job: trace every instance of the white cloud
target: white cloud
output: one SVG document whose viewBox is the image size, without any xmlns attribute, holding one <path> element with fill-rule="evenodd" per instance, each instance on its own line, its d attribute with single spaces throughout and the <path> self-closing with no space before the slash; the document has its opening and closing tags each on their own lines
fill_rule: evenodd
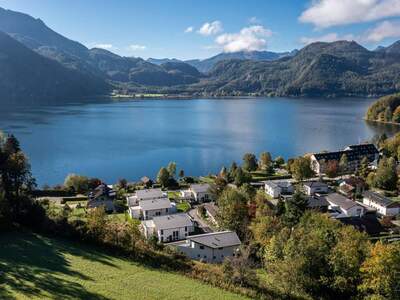
<svg viewBox="0 0 400 300">
<path fill-rule="evenodd" d="M 109 50 L 114 49 L 114 48 L 112 44 L 102 43 L 100 44 L 96 44 L 95 43 L 94 48 L 99 48 Z"/>
<path fill-rule="evenodd" d="M 387 38 L 399 38 L 400 36 L 400 22 L 397 22 L 385 21 L 380 23 L 375 27 L 367 31 L 362 38 L 363 41 L 368 42 L 377 43 Z"/>
<path fill-rule="evenodd" d="M 342 36 L 340 36 L 336 33 L 329 33 L 324 35 L 316 37 L 303 37 L 300 39 L 301 43 L 302 43 L 306 45 L 316 42 L 332 42 L 340 40 L 354 40 L 355 38 L 354 36 L 350 34 Z"/>
<path fill-rule="evenodd" d="M 224 52 L 252 51 L 265 49 L 267 43 L 265 38 L 272 36 L 272 31 L 263 27 L 264 26 L 256 25 L 254 26 L 246 27 L 242 29 L 239 33 L 225 34 L 220 35 L 216 38 L 216 42 L 218 45 L 223 47 Z"/>
<path fill-rule="evenodd" d="M 303 12 L 299 18 L 300 21 L 304 23 L 312 23 L 318 28 L 325 28 L 333 26 L 371 21 L 377 20 L 389 17 L 400 16 L 400 0 L 313 0 L 311 6 Z"/>
<path fill-rule="evenodd" d="M 147 47 L 143 45 L 133 44 L 129 46 L 129 50 L 134 51 L 141 51 L 146 50 Z"/>
<path fill-rule="evenodd" d="M 261 20 L 254 16 L 250 18 L 249 21 L 250 24 L 260 24 L 262 23 Z"/>
<path fill-rule="evenodd" d="M 210 23 L 208 22 L 203 24 L 201 28 L 198 31 L 199 34 L 206 36 L 214 35 L 219 33 L 223 31 L 222 24 L 220 21 L 214 21 Z"/>
<path fill-rule="evenodd" d="M 193 26 L 190 26 L 185 29 L 184 33 L 189 33 L 193 32 L 194 28 Z"/>
</svg>

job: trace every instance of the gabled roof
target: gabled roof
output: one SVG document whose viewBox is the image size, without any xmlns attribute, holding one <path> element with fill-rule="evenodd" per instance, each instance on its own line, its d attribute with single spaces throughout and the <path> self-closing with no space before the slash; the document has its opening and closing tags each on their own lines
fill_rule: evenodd
<svg viewBox="0 0 400 300">
<path fill-rule="evenodd" d="M 265 185 L 271 186 L 272 188 L 276 188 L 278 187 L 283 188 L 287 188 L 293 185 L 292 184 L 290 181 L 284 180 L 271 180 L 269 181 L 265 181 Z"/>
<path fill-rule="evenodd" d="M 342 195 L 337 193 L 334 193 L 324 196 L 327 201 L 332 205 L 338 206 L 343 209 L 347 210 L 351 208 L 357 206 L 361 206 L 354 201 L 353 201 Z"/>
<path fill-rule="evenodd" d="M 385 196 L 375 192 L 369 191 L 365 191 L 363 194 L 364 197 L 370 199 L 370 201 L 372 201 L 382 206 L 383 207 L 400 207 L 400 203 L 394 201 L 389 198 L 385 197 Z"/>
<path fill-rule="evenodd" d="M 116 192 L 111 188 L 105 184 L 103 183 L 98 186 L 89 194 L 89 198 L 93 200 L 95 200 L 100 197 L 104 195 L 110 198 L 114 198 L 116 196 Z"/>
<path fill-rule="evenodd" d="M 136 195 L 138 199 L 147 199 L 156 198 L 160 198 L 164 197 L 164 195 L 161 189 L 144 189 L 142 190 L 138 190 L 136 191 Z"/>
<path fill-rule="evenodd" d="M 306 186 L 310 188 L 327 188 L 328 186 L 328 185 L 322 182 L 318 181 L 313 181 L 311 182 L 306 182 L 305 181 L 304 186 Z"/>
<path fill-rule="evenodd" d="M 329 206 L 329 202 L 323 197 L 311 196 L 313 197 L 309 197 L 308 200 L 307 207 L 312 208 L 318 208 L 327 207 Z"/>
<path fill-rule="evenodd" d="M 169 208 L 171 207 L 171 203 L 169 199 L 167 198 L 162 198 L 158 199 L 144 200 L 139 201 L 139 206 L 140 206 L 142 210 L 152 210 Z"/>
<path fill-rule="evenodd" d="M 210 188 L 210 184 L 192 184 L 190 187 L 191 190 L 196 193 L 204 193 L 208 192 L 208 191 Z"/>
<path fill-rule="evenodd" d="M 206 246 L 212 248 L 216 248 L 234 246 L 238 246 L 242 243 L 241 242 L 239 238 L 235 232 L 231 231 L 225 231 L 221 232 L 215 232 L 211 233 L 192 236 L 187 237 L 187 240 L 195 242 Z"/>
<path fill-rule="evenodd" d="M 155 217 L 151 220 L 154 224 L 159 230 L 164 229 L 175 228 L 179 228 L 187 226 L 188 227 L 193 226 L 193 222 L 189 215 L 185 213 L 178 213 L 180 214 L 176 214 L 161 216 Z"/>
</svg>

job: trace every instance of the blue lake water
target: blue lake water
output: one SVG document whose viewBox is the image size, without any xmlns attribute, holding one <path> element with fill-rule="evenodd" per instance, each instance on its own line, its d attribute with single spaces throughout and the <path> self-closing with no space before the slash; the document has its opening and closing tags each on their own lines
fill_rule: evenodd
<svg viewBox="0 0 400 300">
<path fill-rule="evenodd" d="M 184 169 L 186 175 L 203 175 L 219 171 L 223 165 L 228 167 L 232 161 L 240 162 L 244 152 L 260 153 L 268 150 L 275 156 L 281 155 L 287 158 L 310 152 L 340 149 L 347 145 L 367 140 L 379 133 L 386 132 L 390 134 L 398 129 L 394 127 L 380 126 L 368 124 L 362 119 L 368 106 L 375 100 L 371 99 L 312 99 L 259 98 L 255 99 L 225 99 L 165 100 L 136 100 L 46 107 L 0 112 L 0 129 L 16 135 L 31 161 L 33 173 L 39 185 L 62 183 L 67 174 L 74 173 L 101 178 L 110 184 L 120 178 L 136 180 L 145 175 L 154 178 L 160 167 L 166 165 L 171 161 L 177 162 L 179 169 Z"/>
</svg>

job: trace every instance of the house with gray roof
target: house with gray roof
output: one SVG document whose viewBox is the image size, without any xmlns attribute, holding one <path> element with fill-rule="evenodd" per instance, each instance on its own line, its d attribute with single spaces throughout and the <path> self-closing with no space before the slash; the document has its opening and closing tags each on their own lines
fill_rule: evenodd
<svg viewBox="0 0 400 300">
<path fill-rule="evenodd" d="M 176 213 L 176 204 L 172 202 L 167 198 L 158 198 L 150 200 L 140 200 L 137 206 L 130 206 L 128 209 L 129 215 L 133 218 L 144 220 L 149 220 L 157 216 L 161 216 Z"/>
<path fill-rule="evenodd" d="M 194 184 L 190 185 L 189 189 L 181 191 L 181 197 L 184 198 L 191 200 L 191 201 L 200 203 L 212 201 L 212 195 L 210 192 L 210 184 L 206 184 L 202 183 L 204 184 Z"/>
<path fill-rule="evenodd" d="M 147 189 L 137 190 L 134 194 L 127 197 L 127 206 L 133 206 L 138 205 L 139 201 L 146 200 L 167 199 L 169 199 L 168 198 L 167 194 L 162 191 L 162 190 L 158 188 L 156 189 Z"/>
<path fill-rule="evenodd" d="M 181 240 L 186 238 L 190 234 L 194 232 L 195 228 L 194 222 L 188 214 L 184 213 L 180 213 L 178 214 L 159 216 L 155 217 L 151 220 L 145 220 L 141 222 L 141 228 L 145 237 L 149 238 L 153 236 L 156 236 L 159 242 L 171 242 Z"/>
<path fill-rule="evenodd" d="M 362 205 L 357 203 L 358 202 L 353 201 L 342 195 L 337 193 L 333 193 L 323 196 L 329 204 L 329 209 L 336 211 L 338 213 L 333 215 L 335 218 L 354 217 L 362 217 L 365 213 L 365 209 Z"/>
<path fill-rule="evenodd" d="M 223 231 L 221 232 L 216 232 L 191 236 L 187 237 L 185 241 L 173 244 L 177 251 L 192 259 L 200 260 L 211 263 L 220 263 L 227 257 L 235 256 L 238 253 L 241 242 L 236 233 L 232 231 Z"/>
<path fill-rule="evenodd" d="M 266 194 L 272 197 L 273 198 L 278 198 L 282 195 L 286 195 L 291 194 L 294 192 L 294 186 L 293 186 L 291 181 L 287 180 L 271 180 L 269 181 L 265 181 L 265 186 L 264 184 Z"/>
<path fill-rule="evenodd" d="M 313 195 L 317 193 L 321 194 L 325 194 L 328 193 L 329 189 L 329 186 L 326 184 L 322 182 L 318 181 L 313 181 L 309 182 L 305 182 L 303 185 L 303 187 L 305 194 L 309 196 Z"/>
<path fill-rule="evenodd" d="M 376 209 L 378 214 L 384 216 L 395 216 L 399 214 L 400 214 L 400 202 L 398 202 L 394 201 L 389 198 L 384 196 L 384 195 L 371 191 L 364 191 L 363 194 L 363 204 Z"/>
<path fill-rule="evenodd" d="M 114 211 L 115 207 L 114 206 L 114 201 L 116 198 L 116 192 L 109 186 L 103 183 L 102 183 L 91 192 L 89 194 L 89 200 L 86 207 L 90 209 L 100 207 L 104 207 L 104 208 L 106 212 L 110 212 Z"/>
</svg>

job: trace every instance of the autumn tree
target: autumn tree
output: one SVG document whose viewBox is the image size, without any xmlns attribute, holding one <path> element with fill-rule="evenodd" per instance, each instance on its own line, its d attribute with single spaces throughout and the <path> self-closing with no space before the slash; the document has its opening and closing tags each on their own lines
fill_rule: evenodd
<svg viewBox="0 0 400 300">
<path fill-rule="evenodd" d="M 163 188 L 167 187 L 170 176 L 170 174 L 168 170 L 164 167 L 162 167 L 159 171 L 157 177 L 157 181 Z"/>
<path fill-rule="evenodd" d="M 400 243 L 384 244 L 377 242 L 372 248 L 368 257 L 361 266 L 362 282 L 359 287 L 359 289 L 366 297 L 370 297 L 370 299 L 400 299 Z"/>
<path fill-rule="evenodd" d="M 259 169 L 265 171 L 269 170 L 271 168 L 273 160 L 272 162 L 272 159 L 271 154 L 268 152 L 264 152 L 260 154 L 260 157 L 258 162 L 259 166 Z"/>
<path fill-rule="evenodd" d="M 294 159 L 290 166 L 290 171 L 295 179 L 299 181 L 303 181 L 304 179 L 311 178 L 314 174 L 313 169 L 312 171 L 311 166 L 310 159 L 305 157 L 299 157 L 295 159 Z"/>
<path fill-rule="evenodd" d="M 257 169 L 257 159 L 255 155 L 251 153 L 246 153 L 243 157 L 243 162 L 242 167 L 245 171 L 249 172 L 254 171 Z"/>
<path fill-rule="evenodd" d="M 169 175 L 171 178 L 175 178 L 176 174 L 176 169 L 177 167 L 175 162 L 170 162 L 167 167 L 167 172 L 168 170 Z"/>
<path fill-rule="evenodd" d="M 337 161 L 335 160 L 331 160 L 327 162 L 326 169 L 326 175 L 330 178 L 334 178 L 338 175 L 339 171 L 339 165 Z"/>
</svg>

